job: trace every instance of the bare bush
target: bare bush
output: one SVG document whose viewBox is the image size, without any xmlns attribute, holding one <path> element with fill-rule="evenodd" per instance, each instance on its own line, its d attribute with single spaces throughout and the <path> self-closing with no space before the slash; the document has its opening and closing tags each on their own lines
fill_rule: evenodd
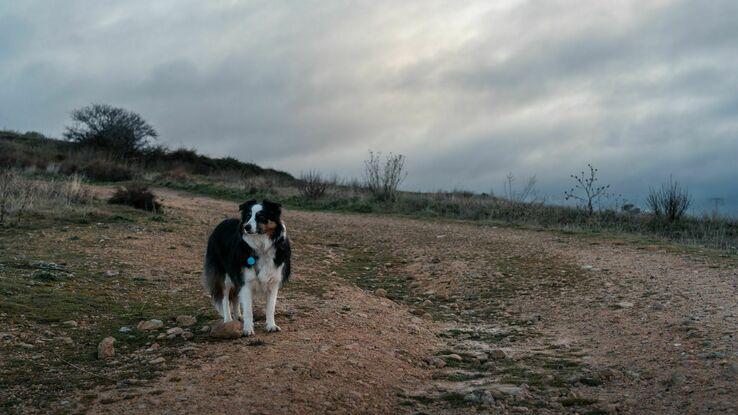
<svg viewBox="0 0 738 415">
<path fill-rule="evenodd" d="M 408 173 L 404 170 L 405 156 L 398 154 L 396 155 L 391 153 L 382 161 L 381 153 L 370 151 L 368 159 L 364 161 L 365 167 L 365 182 L 366 186 L 377 201 L 392 201 L 396 200 L 399 186 L 406 177 Z"/>
<path fill-rule="evenodd" d="M 90 191 L 83 183 L 80 176 L 75 175 L 67 180 L 54 180 L 48 181 L 32 180 L 13 170 L 0 171 L 0 226 L 8 223 L 11 217 L 15 216 L 17 224 L 21 222 L 24 215 L 41 212 L 50 212 L 56 215 L 64 215 L 77 205 L 87 204 L 92 198 Z"/>
<path fill-rule="evenodd" d="M 330 185 L 330 181 L 326 179 L 316 170 L 311 170 L 301 174 L 300 179 L 297 185 L 299 193 L 304 197 L 310 199 L 318 199 L 324 196 Z"/>
<path fill-rule="evenodd" d="M 127 205 L 142 210 L 158 213 L 162 211 L 162 205 L 156 200 L 156 196 L 149 190 L 147 186 L 141 183 L 133 182 L 117 189 L 113 196 L 109 199 L 109 203 Z"/>
<path fill-rule="evenodd" d="M 653 188 L 649 188 L 649 194 L 647 198 L 647 204 L 656 217 L 665 219 L 669 222 L 674 222 L 680 220 L 685 214 L 692 202 L 692 197 L 690 193 L 671 177 L 668 182 L 661 185 L 659 189 Z"/>
<path fill-rule="evenodd" d="M 519 191 L 515 184 L 516 178 L 512 173 L 508 173 L 505 179 L 504 188 L 505 199 L 517 203 L 532 203 L 540 201 L 539 195 L 537 189 L 536 190 L 537 179 L 535 175 L 529 177 L 525 185 Z"/>
<path fill-rule="evenodd" d="M 594 206 L 603 198 L 607 198 L 610 185 L 597 185 L 599 180 L 597 177 L 598 169 L 594 168 L 591 164 L 588 164 L 589 172 L 582 171 L 578 176 L 574 174 L 569 176 L 575 181 L 574 187 L 564 193 L 566 200 L 574 200 L 578 202 L 578 206 L 583 209 L 588 216 L 592 215 L 594 211 Z"/>
</svg>

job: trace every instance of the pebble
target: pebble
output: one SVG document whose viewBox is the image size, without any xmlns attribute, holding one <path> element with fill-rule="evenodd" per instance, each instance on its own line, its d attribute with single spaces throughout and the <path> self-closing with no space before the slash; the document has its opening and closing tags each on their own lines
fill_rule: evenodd
<svg viewBox="0 0 738 415">
<path fill-rule="evenodd" d="M 194 334 L 192 332 L 188 331 L 183 331 L 181 335 L 184 339 L 189 340 L 193 338 L 194 336 Z"/>
<path fill-rule="evenodd" d="M 503 350 L 499 349 L 493 349 L 488 352 L 488 354 L 490 358 L 495 360 L 499 360 L 503 359 L 507 357 L 506 353 Z"/>
<path fill-rule="evenodd" d="M 166 361 L 164 357 L 160 357 L 153 359 L 148 362 L 151 364 L 161 364 L 165 362 Z"/>
<path fill-rule="evenodd" d="M 382 288 L 377 288 L 379 289 L 375 290 L 375 295 L 381 298 L 385 298 L 387 294 L 386 290 Z"/>
<path fill-rule="evenodd" d="M 185 331 L 180 327 L 175 327 L 168 329 L 166 332 L 167 335 L 173 335 L 175 336 L 180 335 Z"/>
<path fill-rule="evenodd" d="M 457 354 L 453 353 L 444 356 L 447 360 L 451 360 L 459 362 L 463 361 L 463 357 Z"/>
<path fill-rule="evenodd" d="M 200 333 L 206 333 L 210 331 L 210 326 L 206 325 L 203 325 L 199 330 Z"/>
<path fill-rule="evenodd" d="M 99 343 L 98 348 L 98 359 L 107 359 L 115 356 L 115 351 L 114 344 L 116 339 L 112 337 L 106 337 Z"/>
<path fill-rule="evenodd" d="M 446 364 L 445 360 L 435 356 L 431 356 L 424 358 L 424 361 L 430 366 L 438 368 L 442 368 L 446 366 Z"/>
<path fill-rule="evenodd" d="M 69 327 L 77 327 L 78 325 L 77 321 L 73 320 L 67 320 L 69 321 L 64 321 L 62 324 Z"/>
<path fill-rule="evenodd" d="M 186 315 L 180 315 L 176 317 L 176 321 L 177 325 L 183 327 L 187 327 L 195 325 L 197 321 L 195 317 L 194 316 Z"/>
<path fill-rule="evenodd" d="M 621 309 L 632 308 L 634 305 L 634 303 L 626 301 L 621 301 L 616 304 L 617 307 Z"/>
<path fill-rule="evenodd" d="M 164 323 L 160 320 L 156 319 L 152 319 L 150 320 L 138 322 L 137 329 L 139 331 L 146 331 L 157 330 L 163 327 Z"/>
<path fill-rule="evenodd" d="M 120 334 L 121 333 L 128 333 L 132 331 L 131 327 L 128 326 L 124 326 L 119 329 Z"/>
</svg>

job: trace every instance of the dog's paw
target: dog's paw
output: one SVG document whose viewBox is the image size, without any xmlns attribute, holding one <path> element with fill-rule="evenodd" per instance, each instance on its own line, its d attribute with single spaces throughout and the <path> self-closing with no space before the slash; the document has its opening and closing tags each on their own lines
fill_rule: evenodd
<svg viewBox="0 0 738 415">
<path fill-rule="evenodd" d="M 254 327 L 252 326 L 244 326 L 243 331 L 244 336 L 251 336 L 255 334 Z"/>
<path fill-rule="evenodd" d="M 281 331 L 281 328 L 275 324 L 271 325 L 267 325 L 266 327 L 266 331 L 269 332 L 277 332 Z"/>
</svg>

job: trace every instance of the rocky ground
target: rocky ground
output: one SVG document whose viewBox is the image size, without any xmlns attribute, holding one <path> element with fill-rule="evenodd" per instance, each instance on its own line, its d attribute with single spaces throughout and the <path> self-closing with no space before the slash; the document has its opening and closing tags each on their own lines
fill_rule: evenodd
<svg viewBox="0 0 738 415">
<path fill-rule="evenodd" d="M 507 413 L 738 413 L 738 341 L 736 337 L 738 305 L 738 274 L 735 260 L 692 250 L 628 240 L 484 226 L 470 223 L 293 211 L 284 212 L 294 249 L 294 279 L 281 291 L 277 319 L 283 332 L 266 334 L 259 320 L 255 337 L 226 340 L 209 336 L 216 317 L 200 285 L 201 262 L 207 233 L 220 219 L 236 213 L 233 203 L 160 190 L 166 214 L 154 216 L 116 207 L 96 218 L 2 231 L 0 242 L 0 412 L 121 413 Z"/>
</svg>

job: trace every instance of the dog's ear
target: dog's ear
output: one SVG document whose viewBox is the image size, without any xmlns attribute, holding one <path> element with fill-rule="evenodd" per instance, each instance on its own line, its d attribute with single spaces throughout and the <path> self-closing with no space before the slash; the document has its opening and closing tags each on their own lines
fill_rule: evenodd
<svg viewBox="0 0 738 415">
<path fill-rule="evenodd" d="M 264 201 L 263 199 L 262 206 L 263 206 L 265 210 L 279 214 L 281 213 L 281 209 L 282 205 L 279 203 L 273 202 L 265 199 Z"/>
<path fill-rule="evenodd" d="M 239 211 L 245 211 L 251 208 L 251 206 L 252 206 L 257 203 L 257 200 L 253 199 L 242 203 L 239 207 Z"/>
</svg>

